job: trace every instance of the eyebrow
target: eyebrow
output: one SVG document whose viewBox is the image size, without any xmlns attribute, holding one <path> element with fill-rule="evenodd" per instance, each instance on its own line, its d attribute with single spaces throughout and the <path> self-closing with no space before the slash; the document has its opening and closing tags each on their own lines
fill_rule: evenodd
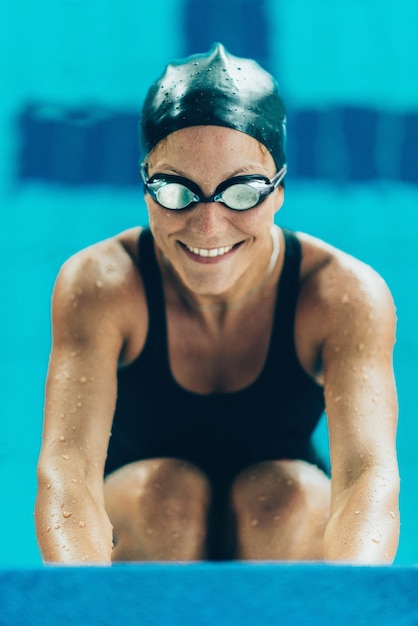
<svg viewBox="0 0 418 626">
<path fill-rule="evenodd" d="M 250 164 L 244 167 L 238 168 L 228 173 L 223 180 L 227 180 L 236 176 L 248 174 L 261 174 L 264 176 L 269 177 L 269 175 L 260 164 L 254 164 Z M 159 168 L 155 168 L 156 172 L 154 173 L 172 173 L 181 177 L 185 178 L 194 182 L 192 178 L 183 171 L 164 163 L 162 163 Z M 258 165 L 260 167 L 258 170 Z M 166 170 L 165 172 L 161 170 Z"/>
</svg>

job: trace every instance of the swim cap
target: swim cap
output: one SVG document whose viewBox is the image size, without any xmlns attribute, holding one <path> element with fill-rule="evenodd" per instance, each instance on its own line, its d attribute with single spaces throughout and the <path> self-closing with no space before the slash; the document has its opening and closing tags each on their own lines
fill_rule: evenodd
<svg viewBox="0 0 418 626">
<path fill-rule="evenodd" d="M 150 87 L 143 106 L 140 129 L 143 147 L 148 155 L 157 143 L 174 131 L 192 126 L 211 125 L 228 127 L 245 133 L 260 141 L 270 152 L 279 170 L 285 163 L 285 129 L 286 119 L 284 106 L 278 92 L 277 84 L 273 77 L 254 61 L 230 55 L 221 44 L 216 43 L 208 53 L 193 55 L 168 65 L 160 79 Z"/>
</svg>

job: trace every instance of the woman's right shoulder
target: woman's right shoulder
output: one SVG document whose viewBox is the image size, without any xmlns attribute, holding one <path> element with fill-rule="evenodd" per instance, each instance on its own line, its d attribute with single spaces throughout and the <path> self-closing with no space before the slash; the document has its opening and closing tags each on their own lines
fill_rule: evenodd
<svg viewBox="0 0 418 626">
<path fill-rule="evenodd" d="M 59 270 L 54 290 L 55 294 L 68 296 L 79 300 L 103 298 L 118 298 L 134 287 L 141 288 L 142 280 L 138 265 L 137 247 L 141 228 L 132 228 L 121 233 L 93 244 L 77 252 L 67 259 Z"/>
</svg>

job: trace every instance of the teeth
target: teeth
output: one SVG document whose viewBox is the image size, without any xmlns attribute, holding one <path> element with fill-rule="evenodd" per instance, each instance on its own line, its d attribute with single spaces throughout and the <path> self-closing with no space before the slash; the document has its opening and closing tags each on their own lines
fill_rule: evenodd
<svg viewBox="0 0 418 626">
<path fill-rule="evenodd" d="M 225 254 L 231 250 L 233 246 L 227 246 L 219 248 L 209 249 L 203 249 L 192 247 L 186 245 L 187 249 L 193 253 L 199 256 L 206 257 L 216 257 L 221 256 Z"/>
</svg>

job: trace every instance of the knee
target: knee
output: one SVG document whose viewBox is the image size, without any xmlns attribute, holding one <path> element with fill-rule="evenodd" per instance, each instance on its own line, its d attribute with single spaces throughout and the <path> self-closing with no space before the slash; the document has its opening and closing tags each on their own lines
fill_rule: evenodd
<svg viewBox="0 0 418 626">
<path fill-rule="evenodd" d="M 172 521 L 186 524 L 203 523 L 208 511 L 211 495 L 209 481 L 199 469 L 191 464 L 177 459 L 163 458 L 165 459 L 152 459 L 130 464 L 117 471 L 106 479 L 105 489 L 107 508 L 112 508 L 117 517 L 129 515 L 130 519 L 136 523 L 140 519 L 149 524 Z"/>
<path fill-rule="evenodd" d="M 232 504 L 238 523 L 242 522 L 258 528 L 262 528 L 296 516 L 304 516 L 314 508 L 319 506 L 327 508 L 329 500 L 329 481 L 320 469 L 303 461 L 293 460 L 281 460 L 261 463 L 250 467 L 240 474 L 234 483 L 232 490 Z"/>
<path fill-rule="evenodd" d="M 205 475 L 195 466 L 185 461 L 174 459 L 156 459 L 149 462 L 148 472 L 140 477 L 137 492 L 138 506 L 144 510 L 156 511 L 168 518 L 178 519 L 187 522 L 205 517 L 210 504 L 211 491 L 209 482 Z"/>
<path fill-rule="evenodd" d="M 204 557 L 207 531 L 207 518 L 211 495 L 209 482 L 201 471 L 192 465 L 183 461 L 174 459 L 151 459 L 127 465 L 106 478 L 104 493 L 106 510 L 113 525 L 115 546 L 112 557 L 114 561 L 174 560 L 183 561 L 198 560 Z"/>
</svg>

